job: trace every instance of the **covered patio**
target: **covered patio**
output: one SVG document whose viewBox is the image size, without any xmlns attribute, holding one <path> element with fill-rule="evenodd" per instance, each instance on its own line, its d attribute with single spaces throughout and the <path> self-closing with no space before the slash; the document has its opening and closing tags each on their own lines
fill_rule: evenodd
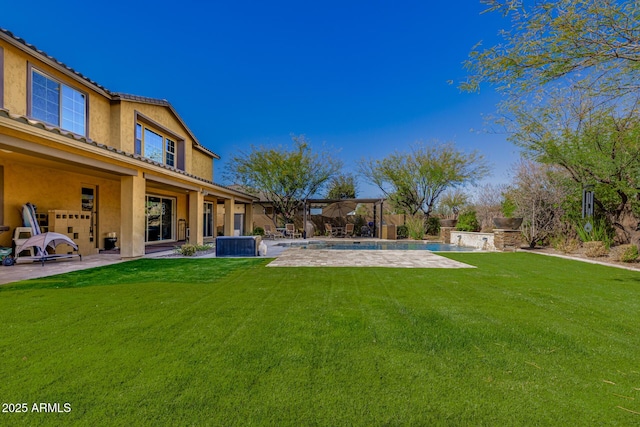
<svg viewBox="0 0 640 427">
<path fill-rule="evenodd" d="M 320 217 L 323 225 L 326 222 L 343 225 L 348 222 L 349 217 L 361 216 L 364 220 L 364 224 L 368 229 L 369 237 L 381 238 L 382 234 L 382 226 L 384 223 L 384 207 L 385 199 L 379 198 L 354 198 L 350 199 L 308 199 L 304 201 L 303 212 L 303 224 L 307 225 L 309 220 L 313 220 Z M 308 236 L 307 226 L 304 226 L 303 238 L 308 238 L 314 236 Z M 361 230 L 356 229 L 355 232 L 360 235 Z M 316 228 L 318 227 L 317 221 L 313 221 Z M 319 229 L 324 231 L 324 226 Z"/>
</svg>

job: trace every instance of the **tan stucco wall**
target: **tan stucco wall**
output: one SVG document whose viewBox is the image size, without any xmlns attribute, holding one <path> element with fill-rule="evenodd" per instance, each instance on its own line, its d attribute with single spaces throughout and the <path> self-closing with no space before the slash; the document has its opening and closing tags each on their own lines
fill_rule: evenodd
<svg viewBox="0 0 640 427">
<path fill-rule="evenodd" d="M 89 138 L 100 143 L 111 146 L 119 145 L 117 141 L 111 138 L 111 110 L 110 101 L 103 96 L 90 92 L 89 93 Z"/>
<path fill-rule="evenodd" d="M 192 169 L 190 173 L 206 180 L 213 181 L 213 161 L 210 156 L 205 154 L 198 150 L 193 150 L 192 161 Z"/>
<path fill-rule="evenodd" d="M 82 211 L 81 196 L 82 187 L 88 185 L 97 187 L 99 208 L 98 214 L 99 246 L 102 247 L 103 239 L 107 233 L 113 231 L 120 232 L 120 185 L 119 181 L 95 177 L 84 174 L 57 170 L 30 164 L 11 162 L 0 159 L 0 164 L 4 166 L 5 180 L 4 194 L 5 206 L 5 225 L 11 226 L 11 232 L 0 235 L 0 246 L 10 246 L 14 228 L 22 225 L 21 209 L 24 204 L 28 202 L 36 204 L 38 213 L 46 213 L 50 210 L 65 210 Z"/>
<path fill-rule="evenodd" d="M 15 114 L 26 115 L 27 89 L 27 57 L 16 49 L 7 44 L 0 41 L 0 46 L 4 47 L 4 107 Z"/>
<path fill-rule="evenodd" d="M 122 134 L 123 130 L 122 123 L 121 104 L 117 103 L 111 105 L 110 114 L 109 128 L 110 138 L 111 144 L 110 145 L 117 149 L 124 150 L 122 141 L 123 136 Z M 131 148 L 133 149 L 133 142 L 131 142 Z M 132 150 L 127 152 L 133 153 L 133 150 Z"/>
<path fill-rule="evenodd" d="M 135 104 L 127 102 L 117 103 L 118 107 L 118 112 L 112 110 L 112 116 L 119 115 L 117 118 L 112 119 L 113 122 L 118 121 L 118 125 L 114 124 L 113 133 L 115 138 L 120 141 L 117 148 L 129 153 L 134 153 L 135 135 Z"/>
</svg>

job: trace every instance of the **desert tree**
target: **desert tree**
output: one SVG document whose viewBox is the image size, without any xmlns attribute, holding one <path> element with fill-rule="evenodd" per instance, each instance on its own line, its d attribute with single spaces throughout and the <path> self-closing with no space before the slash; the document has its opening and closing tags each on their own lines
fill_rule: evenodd
<svg viewBox="0 0 640 427">
<path fill-rule="evenodd" d="M 638 90 L 640 84 L 637 77 L 640 66 L 640 3 L 633 0 L 563 0 L 541 1 L 507 0 L 481 0 L 487 7 L 487 12 L 501 12 L 510 22 L 510 28 L 500 31 L 502 42 L 486 48 L 480 42 L 473 48 L 465 65 L 469 72 L 469 79 L 461 86 L 466 90 L 478 90 L 481 82 L 489 82 L 502 92 L 519 96 L 552 83 L 570 84 L 575 87 L 589 88 L 595 93 L 608 97 Z"/>
<path fill-rule="evenodd" d="M 345 199 L 356 198 L 357 192 L 357 187 L 355 177 L 351 174 L 342 173 L 331 177 L 327 185 L 326 199 Z"/>
<path fill-rule="evenodd" d="M 483 156 L 477 151 L 466 153 L 458 149 L 451 143 L 442 144 L 438 143 L 431 144 L 417 143 L 410 147 L 409 152 L 396 152 L 383 159 L 364 159 L 359 164 L 359 171 L 362 176 L 381 190 L 397 210 L 411 216 L 421 213 L 426 221 L 431 215 L 439 197 L 448 189 L 458 188 L 467 184 L 474 184 L 489 173 L 489 169 Z"/>
<path fill-rule="evenodd" d="M 470 200 L 469 196 L 462 188 L 451 188 L 443 193 L 436 207 L 436 212 L 446 218 L 457 219 L 460 211 L 468 205 Z"/>
<path fill-rule="evenodd" d="M 473 194 L 472 200 L 473 208 L 476 212 L 478 221 L 482 230 L 491 230 L 493 227 L 493 218 L 501 216 L 501 203 L 503 198 L 503 194 L 507 191 L 508 187 L 506 184 L 484 183 L 477 186 Z"/>
<path fill-rule="evenodd" d="M 329 150 L 314 152 L 304 135 L 292 136 L 293 147 L 289 148 L 282 146 L 275 147 L 257 146 L 251 146 L 249 151 L 243 151 L 233 155 L 227 166 L 225 173 L 227 179 L 241 185 L 248 192 L 258 195 L 273 208 L 272 219 L 275 225 L 280 216 L 287 222 L 291 222 L 305 200 L 319 193 L 330 179 L 338 174 L 342 166 L 342 162 L 338 159 L 334 158 Z"/>
<path fill-rule="evenodd" d="M 522 158 L 513 168 L 513 178 L 508 195 L 515 205 L 515 215 L 523 218 L 522 231 L 525 241 L 531 248 L 535 247 L 537 242 L 544 241 L 553 236 L 562 226 L 565 212 L 564 207 L 567 199 L 575 188 L 568 180 L 566 171 L 557 166 L 538 163 Z"/>
</svg>

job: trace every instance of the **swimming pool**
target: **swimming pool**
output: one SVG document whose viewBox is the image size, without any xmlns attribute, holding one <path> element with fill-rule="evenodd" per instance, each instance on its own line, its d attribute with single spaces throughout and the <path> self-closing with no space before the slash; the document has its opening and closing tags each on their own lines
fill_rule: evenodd
<svg viewBox="0 0 640 427">
<path fill-rule="evenodd" d="M 338 242 L 334 241 L 309 241 L 311 242 L 290 243 L 280 244 L 284 246 L 298 247 L 304 249 L 316 250 L 320 249 L 339 250 L 423 250 L 435 252 L 462 251 L 476 251 L 478 248 L 459 246 L 450 244 L 438 243 L 408 242 L 401 242 L 393 241 L 389 242 L 377 241 L 370 242 L 352 241 L 353 242 L 345 241 Z"/>
</svg>

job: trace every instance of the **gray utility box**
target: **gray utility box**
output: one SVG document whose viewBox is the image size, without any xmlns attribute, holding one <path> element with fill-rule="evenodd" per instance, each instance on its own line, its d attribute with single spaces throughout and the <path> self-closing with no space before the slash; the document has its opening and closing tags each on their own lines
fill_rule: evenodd
<svg viewBox="0 0 640 427">
<path fill-rule="evenodd" d="M 260 236 L 221 236 L 216 238 L 216 257 L 251 257 L 258 256 L 258 249 L 260 241 Z"/>
</svg>

